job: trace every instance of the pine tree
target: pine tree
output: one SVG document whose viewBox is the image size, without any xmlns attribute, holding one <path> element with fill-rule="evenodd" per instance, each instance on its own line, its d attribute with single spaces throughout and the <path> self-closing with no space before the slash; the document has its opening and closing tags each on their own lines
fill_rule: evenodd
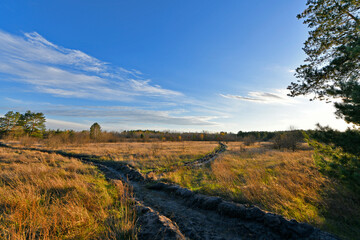
<svg viewBox="0 0 360 240">
<path fill-rule="evenodd" d="M 94 140 L 98 140 L 101 133 L 101 128 L 99 124 L 98 123 L 94 123 L 90 128 L 90 138 Z"/>
<path fill-rule="evenodd" d="M 314 99 L 329 100 L 335 98 L 339 98 L 343 102 L 335 104 L 337 116 L 344 118 L 348 123 L 360 124 L 359 114 L 360 108 L 360 88 L 359 84 L 360 76 L 360 1 L 356 0 L 308 0 L 307 4 L 308 8 L 298 15 L 298 19 L 305 19 L 304 22 L 310 29 L 308 38 L 303 49 L 307 56 L 305 63 L 296 69 L 296 76 L 299 80 L 295 84 L 294 82 L 287 88 L 291 91 L 290 96 L 294 96 L 310 94 L 314 94 Z"/>
</svg>

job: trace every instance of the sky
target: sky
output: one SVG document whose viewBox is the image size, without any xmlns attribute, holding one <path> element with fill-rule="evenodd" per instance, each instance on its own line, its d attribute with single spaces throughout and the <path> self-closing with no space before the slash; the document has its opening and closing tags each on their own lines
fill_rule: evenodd
<svg viewBox="0 0 360 240">
<path fill-rule="evenodd" d="M 16 0 L 1 0 L 0 5 L 0 116 L 11 110 L 22 112 L 28 110 L 45 113 L 48 129 L 89 129 L 94 122 L 98 122 L 104 130 L 151 129 L 155 130 L 229 132 L 260 130 L 286 130 L 292 126 L 299 129 L 313 129 L 317 123 L 343 130 L 347 127 L 344 121 L 335 117 L 333 105 L 318 101 L 309 101 L 310 96 L 288 97 L 287 85 L 296 80 L 293 73 L 305 58 L 302 48 L 309 29 L 295 16 L 306 8 L 305 1 L 279 0 L 275 1 L 257 0 L 252 1 L 230 0 L 73 0 Z"/>
</svg>

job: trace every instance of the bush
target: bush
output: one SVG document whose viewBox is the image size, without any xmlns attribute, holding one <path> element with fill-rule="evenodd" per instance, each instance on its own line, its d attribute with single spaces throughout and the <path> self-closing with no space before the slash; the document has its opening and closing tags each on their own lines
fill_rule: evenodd
<svg viewBox="0 0 360 240">
<path fill-rule="evenodd" d="M 303 136 L 301 132 L 299 131 L 294 131 L 296 130 L 292 131 L 276 135 L 272 140 L 273 144 L 273 146 L 275 149 L 279 149 L 284 148 L 294 151 L 298 149 L 302 140 L 303 140 Z"/>
<path fill-rule="evenodd" d="M 319 130 L 309 136 L 305 135 L 307 142 L 315 149 L 314 158 L 317 165 L 322 173 L 334 178 L 340 179 L 342 181 L 358 193 L 360 193 L 360 159 L 359 152 L 360 134 L 359 130 L 354 129 L 343 132 L 336 131 L 328 127 L 319 127 Z"/>
<path fill-rule="evenodd" d="M 248 146 L 253 145 L 256 141 L 256 140 L 255 136 L 251 135 L 244 137 L 243 140 L 244 145 Z"/>
</svg>

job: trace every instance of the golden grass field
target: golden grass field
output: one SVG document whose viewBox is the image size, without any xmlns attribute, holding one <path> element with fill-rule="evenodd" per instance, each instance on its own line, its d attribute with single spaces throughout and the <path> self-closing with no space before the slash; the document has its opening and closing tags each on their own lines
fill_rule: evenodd
<svg viewBox="0 0 360 240">
<path fill-rule="evenodd" d="M 58 155 L 31 151 L 15 150 L 0 148 L 0 239 L 131 239 L 135 238 L 135 216 L 131 201 L 126 197 L 129 193 L 126 187 L 119 182 L 115 183 L 108 183 L 104 177 L 95 167 L 84 164 L 77 160 L 66 158 Z"/>
<path fill-rule="evenodd" d="M 163 173 L 163 179 L 206 194 L 217 195 L 238 202 L 258 205 L 263 209 L 280 214 L 290 219 L 295 219 L 302 222 L 307 222 L 320 228 L 338 235 L 344 238 L 356 239 L 360 232 L 360 197 L 345 188 L 339 183 L 319 173 L 312 158 L 313 150 L 285 151 L 273 150 L 266 144 L 259 144 L 249 147 L 245 147 L 240 143 L 228 143 L 229 149 L 217 159 L 208 166 L 199 168 L 190 168 L 184 167 L 172 172 Z"/>
<path fill-rule="evenodd" d="M 81 145 L 70 145 L 57 148 L 66 152 L 77 153 L 83 153 L 98 156 L 104 160 L 122 161 L 136 167 L 145 173 L 151 170 L 160 171 L 165 170 L 175 165 L 181 165 L 183 162 L 198 158 L 205 155 L 213 150 L 219 144 L 216 142 L 123 142 L 119 143 L 92 143 Z"/>
<path fill-rule="evenodd" d="M 194 160 L 212 151 L 218 144 L 214 142 L 123 142 L 120 143 L 95 143 L 80 145 L 70 145 L 57 148 L 67 152 L 95 155 L 104 161 L 108 160 L 126 162 L 136 167 L 142 172 L 159 180 L 175 183 L 188 188 L 205 194 L 222 196 L 224 198 L 238 202 L 257 205 L 263 209 L 280 214 L 290 219 L 295 219 L 302 222 L 307 222 L 322 229 L 336 234 L 345 239 L 356 239 L 360 232 L 360 198 L 338 182 L 319 173 L 312 157 L 313 151 L 307 147 L 294 152 L 286 150 L 273 150 L 269 143 L 257 143 L 252 146 L 245 146 L 240 142 L 228 142 L 228 150 L 210 164 L 200 167 L 183 166 L 184 162 Z"/>
</svg>

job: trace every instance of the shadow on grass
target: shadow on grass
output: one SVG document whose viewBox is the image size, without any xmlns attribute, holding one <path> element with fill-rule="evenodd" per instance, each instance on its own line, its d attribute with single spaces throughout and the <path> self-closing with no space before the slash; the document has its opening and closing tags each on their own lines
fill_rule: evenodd
<svg viewBox="0 0 360 240">
<path fill-rule="evenodd" d="M 324 205 L 320 207 L 320 211 L 325 219 L 322 228 L 327 231 L 331 232 L 339 236 L 344 239 L 359 239 L 360 233 L 360 193 L 354 192 L 352 187 L 338 181 L 334 179 L 334 182 L 330 188 L 324 190 L 322 194 Z"/>
</svg>

